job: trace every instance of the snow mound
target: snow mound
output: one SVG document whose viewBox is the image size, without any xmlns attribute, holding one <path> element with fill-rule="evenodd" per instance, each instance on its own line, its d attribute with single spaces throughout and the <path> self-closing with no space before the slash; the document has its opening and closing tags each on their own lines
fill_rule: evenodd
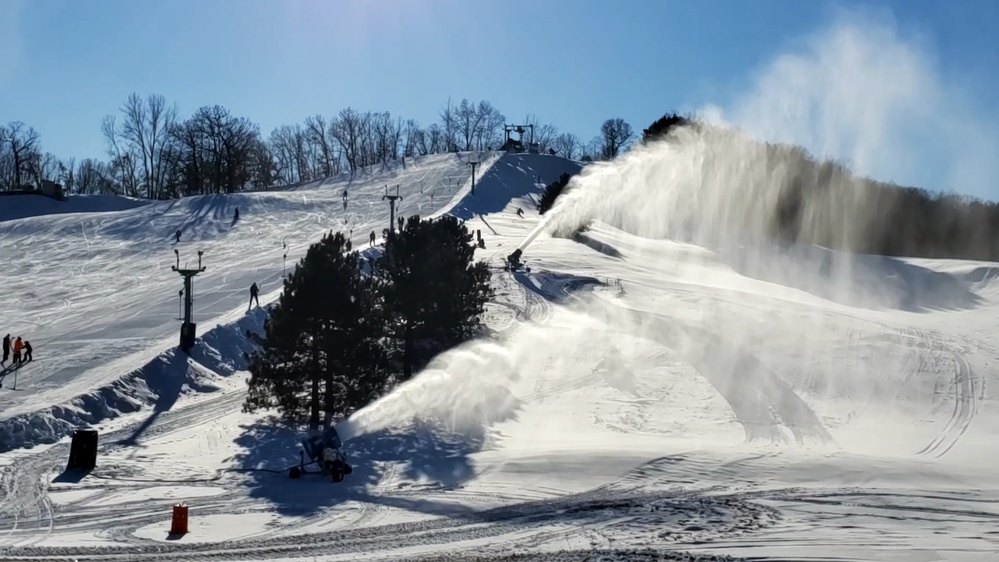
<svg viewBox="0 0 999 562">
<path fill-rule="evenodd" d="M 80 426 L 92 426 L 150 406 L 156 411 L 167 411 L 182 394 L 194 392 L 212 392 L 219 388 L 211 383 L 219 376 L 230 376 L 247 368 L 244 355 L 256 347 L 250 333 L 261 333 L 266 315 L 263 309 L 258 309 L 237 322 L 219 326 L 205 333 L 197 342 L 189 356 L 175 349 L 165 351 L 150 362 L 105 386 L 61 404 L 45 409 L 0 420 L 0 453 L 20 448 L 30 448 L 36 445 L 56 442 Z"/>
<path fill-rule="evenodd" d="M 842 252 L 816 246 L 797 244 L 779 244 L 759 242 L 721 248 L 717 256 L 739 274 L 759 280 L 782 285 L 805 292 L 823 299 L 850 306 L 874 309 L 894 309 L 910 311 L 969 309 L 980 304 L 983 300 L 972 291 L 971 283 L 989 278 L 989 269 L 977 270 L 963 277 L 927 268 L 903 258 Z"/>
<path fill-rule="evenodd" d="M 476 182 L 476 196 L 456 198 L 456 204 L 447 212 L 460 219 L 467 220 L 473 217 L 492 214 L 503 211 L 509 204 L 530 201 L 532 206 L 536 206 L 538 196 L 547 185 L 557 180 L 562 173 L 577 174 L 583 167 L 582 163 L 557 156 L 537 154 L 508 154 L 503 156 L 489 168 L 479 172 L 479 177 Z"/>
<path fill-rule="evenodd" d="M 0 222 L 57 214 L 86 213 L 107 213 L 128 210 L 152 204 L 152 201 L 114 195 L 69 195 L 63 202 L 47 196 L 36 194 L 23 194 L 0 198 Z"/>
</svg>

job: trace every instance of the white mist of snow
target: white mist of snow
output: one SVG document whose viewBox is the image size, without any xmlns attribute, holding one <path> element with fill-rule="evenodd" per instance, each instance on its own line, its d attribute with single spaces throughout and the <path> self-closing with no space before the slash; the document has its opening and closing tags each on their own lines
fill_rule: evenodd
<svg viewBox="0 0 999 562">
<path fill-rule="evenodd" d="M 974 297 L 948 277 L 889 258 L 851 255 L 814 246 L 779 244 L 767 238 L 777 219 L 778 199 L 791 183 L 828 183 L 829 189 L 821 196 L 804 199 L 799 237 L 826 241 L 829 246 L 854 247 L 884 225 L 865 193 L 852 189 L 856 180 L 843 168 L 802 166 L 802 151 L 759 143 L 755 139 L 806 145 L 819 155 L 846 159 L 862 174 L 901 173 L 925 160 L 910 141 L 931 138 L 947 144 L 970 127 L 958 108 L 946 109 L 948 91 L 928 54 L 889 25 L 858 12 L 843 13 L 831 26 L 819 31 L 797 48 L 775 58 L 745 95 L 728 110 L 708 106 L 702 113 L 716 127 L 680 129 L 663 141 L 637 147 L 611 162 L 594 163 L 575 176 L 546 219 L 518 245 L 529 256 L 529 245 L 544 232 L 566 236 L 594 219 L 641 237 L 689 242 L 708 248 L 715 258 L 747 277 L 777 284 L 844 305 L 873 309 L 915 310 L 970 307 Z M 427 409 L 473 409 L 486 402 L 501 403 L 520 372 L 541 370 L 558 371 L 546 362 L 594 339 L 592 334 L 610 328 L 605 319 L 578 318 L 565 330 L 546 326 L 525 328 L 502 344 L 504 351 L 478 342 L 444 355 L 439 366 L 427 370 L 396 392 L 356 414 L 356 424 L 371 427 L 400 422 Z M 798 355 L 802 370 L 822 371 L 813 376 L 829 379 L 816 392 L 866 403 L 882 401 L 884 414 L 890 416 L 894 406 L 883 387 L 870 384 L 871 372 L 837 367 L 867 351 L 843 342 L 842 333 L 829 331 L 824 315 L 785 321 L 774 315 L 769 326 L 717 322 L 725 314 L 715 305 L 704 306 L 701 319 L 686 319 L 697 338 L 718 337 L 709 349 L 712 362 L 705 368 L 722 369 L 725 378 L 740 370 L 761 338 L 784 342 L 784 351 Z M 622 315 L 614 328 L 655 341 L 660 326 Z M 974 150 L 940 154 L 955 170 L 977 162 Z M 895 356 L 880 376 L 887 382 L 903 377 L 907 359 Z M 944 114 L 952 119 L 938 128 L 926 127 Z M 833 213 L 834 231 L 820 225 L 829 223 L 827 213 Z"/>
</svg>

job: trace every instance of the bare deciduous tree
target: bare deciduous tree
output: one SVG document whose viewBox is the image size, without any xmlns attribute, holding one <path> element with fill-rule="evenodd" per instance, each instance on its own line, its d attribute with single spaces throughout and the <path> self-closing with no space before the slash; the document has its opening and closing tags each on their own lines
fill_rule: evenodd
<svg viewBox="0 0 999 562">
<path fill-rule="evenodd" d="M 340 111 L 338 117 L 332 124 L 332 136 L 339 144 L 350 171 L 354 172 L 362 165 L 360 152 L 363 133 L 363 120 L 361 115 L 352 108 L 348 107 Z"/>
<path fill-rule="evenodd" d="M 122 194 L 132 197 L 139 197 L 138 189 L 139 181 L 134 160 L 126 145 L 119 135 L 116 117 L 107 115 L 102 122 L 102 132 L 108 144 L 108 151 L 111 159 L 109 165 L 109 175 L 114 178 L 116 183 L 120 186 Z"/>
<path fill-rule="evenodd" d="M 581 148 L 581 144 L 578 138 L 571 133 L 562 133 L 555 138 L 552 143 L 552 148 L 556 149 L 557 154 L 565 158 L 572 159 L 576 158 Z"/>
<path fill-rule="evenodd" d="M 612 118 L 605 121 L 601 127 L 601 137 L 602 141 L 601 152 L 601 156 L 605 159 L 612 159 L 619 155 L 621 150 L 634 136 L 631 126 L 620 118 Z"/>
<path fill-rule="evenodd" d="M 162 198 L 168 196 L 166 185 L 173 171 L 169 169 L 175 160 L 170 155 L 170 132 L 176 121 L 177 111 L 176 107 L 168 107 L 165 98 L 160 95 L 150 95 L 144 100 L 137 93 L 132 93 L 120 109 L 122 120 L 120 128 L 116 133 L 122 144 L 124 152 L 130 155 L 136 161 L 140 171 L 139 180 L 147 198 Z"/>
<path fill-rule="evenodd" d="M 307 135 L 306 139 L 316 147 L 318 153 L 320 169 L 318 175 L 322 177 L 328 177 L 334 175 L 339 168 L 338 162 L 339 158 L 334 148 L 336 142 L 332 133 L 333 123 L 328 124 L 323 116 L 317 115 L 306 119 L 305 124 Z"/>
<path fill-rule="evenodd" d="M 6 127 L 0 127 L 0 142 L 5 148 L 4 155 L 9 161 L 7 173 L 9 174 L 7 181 L 9 189 L 19 189 L 31 175 L 32 167 L 40 157 L 38 146 L 39 134 L 32 128 L 19 121 L 10 122 Z"/>
</svg>

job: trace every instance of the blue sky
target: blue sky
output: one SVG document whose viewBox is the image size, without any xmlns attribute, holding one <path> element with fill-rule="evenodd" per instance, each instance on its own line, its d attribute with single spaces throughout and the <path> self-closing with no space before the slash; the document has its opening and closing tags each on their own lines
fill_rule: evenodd
<svg viewBox="0 0 999 562">
<path fill-rule="evenodd" d="M 62 157 L 104 157 L 105 146 L 99 130 L 102 117 L 114 112 L 131 92 L 163 94 L 186 116 L 201 105 L 220 104 L 259 123 L 265 136 L 277 125 L 296 122 L 316 113 L 333 114 L 348 105 L 359 109 L 384 110 L 428 124 L 448 98 L 489 99 L 513 122 L 531 113 L 588 141 L 607 117 L 623 117 L 638 131 L 666 111 L 714 107 L 725 119 L 841 157 L 882 179 L 999 198 L 982 175 L 993 171 L 989 149 L 998 147 L 991 124 L 999 125 L 999 41 L 999 4 L 991 0 L 909 0 L 875 3 L 757 0 L 506 0 L 498 3 L 463 0 L 207 0 L 136 1 L 0 0 L 0 123 L 19 119 L 38 129 L 46 149 Z M 897 57 L 855 75 L 836 69 L 840 83 L 811 85 L 809 104 L 822 106 L 842 99 L 856 105 L 857 95 L 827 99 L 881 80 L 936 92 L 922 99 L 919 93 L 878 95 L 874 106 L 850 109 L 872 115 L 895 112 L 883 126 L 839 134 L 829 143 L 829 118 L 804 131 L 798 122 L 776 124 L 759 116 L 760 109 L 780 112 L 785 105 L 760 102 L 774 97 L 775 85 L 797 81 L 773 70 L 780 57 L 803 52 L 798 69 L 823 64 L 862 64 L 899 45 L 915 54 L 917 75 L 884 76 Z M 836 62 L 808 51 L 809 40 L 845 18 L 875 24 L 891 36 L 869 43 L 857 58 Z M 943 101 L 960 107 L 947 113 L 949 128 L 941 134 L 925 132 L 925 112 Z M 972 138 L 983 147 L 972 164 L 958 160 L 955 138 Z"/>
</svg>

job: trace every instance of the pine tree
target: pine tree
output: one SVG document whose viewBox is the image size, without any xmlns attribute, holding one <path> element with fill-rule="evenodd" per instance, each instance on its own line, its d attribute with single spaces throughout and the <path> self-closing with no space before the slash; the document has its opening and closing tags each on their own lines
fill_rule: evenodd
<svg viewBox="0 0 999 562">
<path fill-rule="evenodd" d="M 317 293 L 318 278 L 315 274 L 315 265 L 319 257 L 318 248 L 314 244 L 284 283 L 284 290 L 278 301 L 272 308 L 265 326 L 265 336 L 260 349 L 251 357 L 248 396 L 243 408 L 247 413 L 261 409 L 276 408 L 287 421 L 300 422 L 308 418 L 310 427 L 317 428 L 319 423 L 318 394 L 318 357 L 315 340 L 309 335 L 318 332 L 321 320 L 312 305 Z"/>
<path fill-rule="evenodd" d="M 561 194 L 569 182 L 571 178 L 570 174 L 566 173 L 562 173 L 558 179 L 547 186 L 539 199 L 538 208 L 539 214 L 543 215 L 552 208 L 556 200 Z"/>
<path fill-rule="evenodd" d="M 433 249 L 433 266 L 438 273 L 434 280 L 434 293 L 431 297 L 436 304 L 429 324 L 439 345 L 445 348 L 451 347 L 474 337 L 481 327 L 481 319 L 486 303 L 495 295 L 489 283 L 491 274 L 486 263 L 474 260 L 475 246 L 472 233 L 453 216 L 444 216 L 432 222 L 430 231 L 431 241 L 426 247 Z"/>
<path fill-rule="evenodd" d="M 250 387 L 244 410 L 253 411 L 259 408 L 277 408 L 288 421 L 308 422 L 310 429 L 328 426 L 334 418 L 366 404 L 379 395 L 385 388 L 385 377 L 388 372 L 386 354 L 379 341 L 383 334 L 378 322 L 379 308 L 376 280 L 363 274 L 359 253 L 346 251 L 347 239 L 343 234 L 330 232 L 312 246 L 286 282 L 283 294 L 270 314 L 262 347 L 250 362 Z"/>
<path fill-rule="evenodd" d="M 679 127 L 688 126 L 694 122 L 693 118 L 689 116 L 685 116 L 673 112 L 664 115 L 655 121 L 647 128 L 643 130 L 642 139 L 642 143 L 648 143 L 662 138 L 669 134 L 674 128 Z"/>
<path fill-rule="evenodd" d="M 490 273 L 484 262 L 474 263 L 473 235 L 454 217 L 446 216 L 435 220 L 422 220 L 413 216 L 401 232 L 387 240 L 384 256 L 377 263 L 376 272 L 381 284 L 388 335 L 395 343 L 403 380 L 409 379 L 415 370 L 421 368 L 436 354 L 473 336 L 478 327 L 485 303 L 494 295 L 489 283 Z"/>
<path fill-rule="evenodd" d="M 333 418 L 366 404 L 378 395 L 384 387 L 384 378 L 387 373 L 385 355 L 378 342 L 382 334 L 381 328 L 376 322 L 379 311 L 375 280 L 363 274 L 359 252 L 347 252 L 348 239 L 341 233 L 326 235 L 319 244 L 322 251 L 321 276 L 324 281 L 324 291 L 316 305 L 318 314 L 325 320 L 317 336 L 321 342 L 325 425 L 329 425 Z"/>
</svg>

